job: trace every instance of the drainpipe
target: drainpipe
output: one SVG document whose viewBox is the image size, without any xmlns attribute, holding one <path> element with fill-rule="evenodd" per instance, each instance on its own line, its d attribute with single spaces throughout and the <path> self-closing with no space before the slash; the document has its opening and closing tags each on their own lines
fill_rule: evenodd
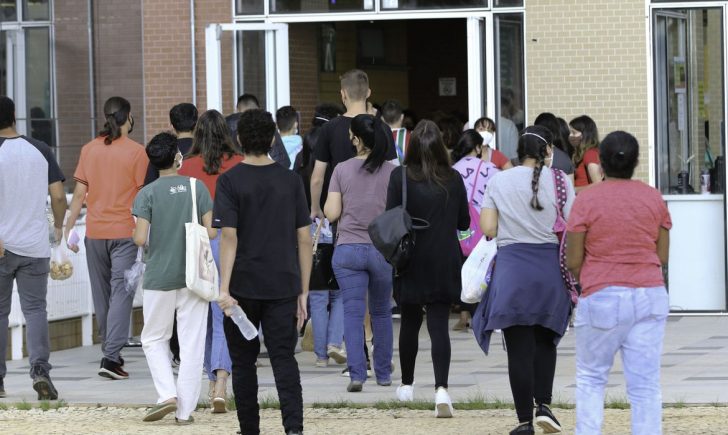
<svg viewBox="0 0 728 435">
<path fill-rule="evenodd" d="M 196 106 L 197 105 L 196 84 L 196 52 L 195 29 L 195 13 L 194 0 L 190 0 L 190 14 L 191 36 L 191 53 L 192 75 L 192 104 Z"/>
<path fill-rule="evenodd" d="M 89 79 L 90 101 L 91 123 L 91 139 L 96 138 L 96 116 L 95 97 L 96 99 L 95 90 L 94 61 L 93 27 L 93 23 L 92 0 L 87 0 L 87 12 L 88 10 L 87 18 L 89 59 Z"/>
</svg>

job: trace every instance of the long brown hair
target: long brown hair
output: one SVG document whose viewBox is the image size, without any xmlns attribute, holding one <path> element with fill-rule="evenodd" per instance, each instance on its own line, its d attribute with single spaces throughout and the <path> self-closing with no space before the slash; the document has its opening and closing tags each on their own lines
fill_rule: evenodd
<svg viewBox="0 0 728 435">
<path fill-rule="evenodd" d="M 599 148 L 600 144 L 598 129 L 596 124 L 593 119 L 586 115 L 582 115 L 572 120 L 569 124 L 572 128 L 582 133 L 581 138 L 581 142 L 578 147 L 575 148 L 575 151 L 572 157 L 574 165 L 576 168 L 582 163 L 585 153 L 592 148 Z"/>
<path fill-rule="evenodd" d="M 225 161 L 230 160 L 233 155 L 241 155 L 234 146 L 231 139 L 224 117 L 217 110 L 208 110 L 200 116 L 195 127 L 192 145 L 186 157 L 188 158 L 200 155 L 203 160 L 203 170 L 209 175 L 214 175 L 218 174 L 224 158 Z"/>
<path fill-rule="evenodd" d="M 436 124 L 429 120 L 421 120 L 413 131 L 406 152 L 404 165 L 408 166 L 408 175 L 412 180 L 433 182 L 447 191 L 447 182 L 451 180 L 456 172 L 452 168 L 452 163 L 450 155 L 443 142 L 442 135 Z"/>
<path fill-rule="evenodd" d="M 130 103 L 124 98 L 116 96 L 108 99 L 104 104 L 104 108 L 105 123 L 103 128 L 99 133 L 99 137 L 104 137 L 104 143 L 109 146 L 113 141 L 119 139 L 122 135 L 121 127 L 126 123 L 130 112 Z"/>
</svg>

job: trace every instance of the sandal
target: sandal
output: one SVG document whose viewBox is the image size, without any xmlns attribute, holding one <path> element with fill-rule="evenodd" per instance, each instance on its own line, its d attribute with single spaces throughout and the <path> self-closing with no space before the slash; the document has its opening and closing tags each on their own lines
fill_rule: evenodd
<svg viewBox="0 0 728 435">
<path fill-rule="evenodd" d="M 211 403 L 212 413 L 228 413 L 227 404 L 227 376 L 218 376 L 214 391 L 214 397 Z"/>
<path fill-rule="evenodd" d="M 155 406 L 151 408 L 143 419 L 144 422 L 151 422 L 160 420 L 168 414 L 176 411 L 177 407 L 176 403 L 163 403 Z"/>
</svg>

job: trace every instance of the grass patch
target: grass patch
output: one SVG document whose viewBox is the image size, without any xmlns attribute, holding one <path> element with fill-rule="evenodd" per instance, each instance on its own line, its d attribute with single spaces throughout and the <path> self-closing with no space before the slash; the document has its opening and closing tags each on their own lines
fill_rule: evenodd
<svg viewBox="0 0 728 435">
<path fill-rule="evenodd" d="M 49 410 L 50 408 L 50 401 L 46 399 L 44 399 L 40 401 L 39 405 L 40 409 L 44 411 L 45 412 Z"/>
<path fill-rule="evenodd" d="M 434 402 L 431 402 L 424 399 L 417 399 L 410 401 L 405 402 L 393 399 L 388 400 L 381 400 L 375 403 L 374 407 L 377 409 L 389 410 L 394 409 L 423 410 L 434 410 L 435 406 Z"/>
<path fill-rule="evenodd" d="M 235 397 L 233 393 L 230 393 L 230 394 L 227 399 L 227 406 L 229 411 L 236 411 L 237 409 L 236 403 L 235 401 Z"/>
<path fill-rule="evenodd" d="M 211 407 L 211 405 L 208 399 L 200 399 L 197 404 L 196 411 L 202 409 L 210 409 Z"/>
<path fill-rule="evenodd" d="M 260 409 L 280 409 L 280 403 L 277 397 L 271 394 L 263 398 L 259 399 L 259 405 Z"/>
<path fill-rule="evenodd" d="M 23 397 L 22 401 L 16 404 L 16 408 L 19 410 L 26 411 L 31 409 L 32 407 L 32 405 L 24 398 Z"/>
<path fill-rule="evenodd" d="M 371 406 L 369 405 L 356 403 L 339 397 L 336 401 L 328 402 L 315 402 L 312 404 L 312 408 L 319 409 L 328 409 L 332 410 L 345 409 L 361 409 L 366 408 Z"/>
<path fill-rule="evenodd" d="M 567 409 L 573 409 L 575 408 L 575 404 L 571 401 L 571 399 L 566 398 L 566 399 L 559 393 L 553 401 L 551 405 L 552 408 Z"/>
<path fill-rule="evenodd" d="M 675 401 L 673 405 L 674 408 L 680 409 L 685 408 L 685 397 L 686 397 L 683 393 L 683 395 L 675 397 Z"/>
<path fill-rule="evenodd" d="M 0 402 L 0 410 L 5 411 L 9 410 L 8 409 L 8 405 L 4 402 Z"/>
<path fill-rule="evenodd" d="M 67 407 L 68 405 L 68 403 L 64 400 L 66 399 L 59 399 L 53 404 L 53 408 L 57 410 L 63 407 Z"/>
<path fill-rule="evenodd" d="M 622 395 L 618 396 L 612 396 L 607 394 L 605 401 L 605 409 L 630 409 L 630 404 L 626 396 Z"/>
</svg>

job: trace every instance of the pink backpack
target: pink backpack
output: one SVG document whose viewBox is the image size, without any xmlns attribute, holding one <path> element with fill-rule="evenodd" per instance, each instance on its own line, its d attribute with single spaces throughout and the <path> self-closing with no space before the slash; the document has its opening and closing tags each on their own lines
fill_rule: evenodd
<svg viewBox="0 0 728 435">
<path fill-rule="evenodd" d="M 477 186 L 477 182 L 481 172 L 481 168 L 484 162 L 481 161 L 476 172 L 476 176 L 473 184 L 473 188 L 470 196 L 469 203 L 470 227 L 468 230 L 462 231 L 458 231 L 458 239 L 464 256 L 469 256 L 483 236 L 480 226 L 480 212 L 473 204 L 473 199 Z M 488 179 L 490 179 L 496 171 L 489 171 L 487 175 Z"/>
</svg>

